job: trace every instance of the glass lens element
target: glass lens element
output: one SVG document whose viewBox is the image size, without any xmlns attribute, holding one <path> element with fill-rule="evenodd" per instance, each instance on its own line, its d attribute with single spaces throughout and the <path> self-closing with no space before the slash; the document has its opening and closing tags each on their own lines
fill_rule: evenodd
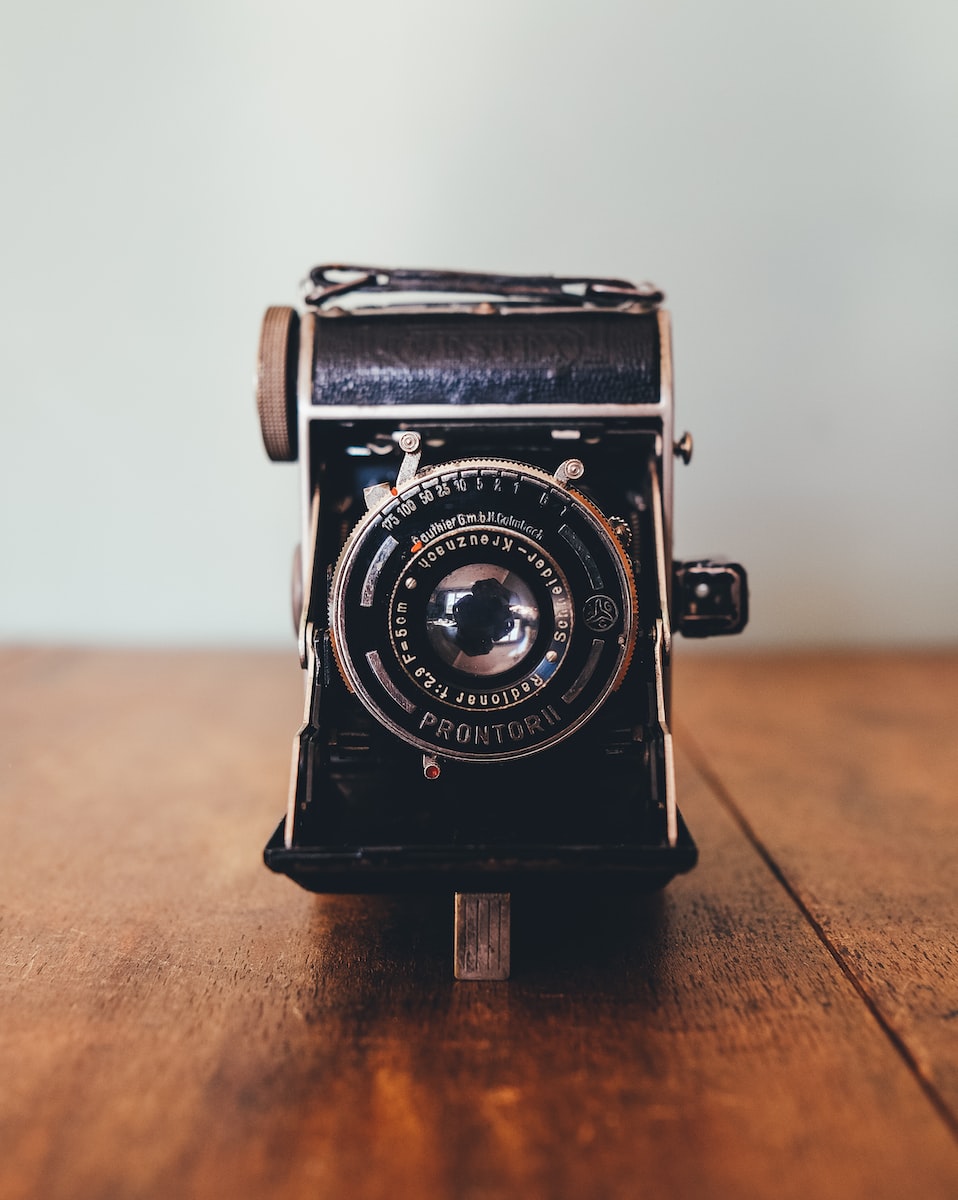
<svg viewBox="0 0 958 1200">
<path fill-rule="evenodd" d="M 426 613 L 427 634 L 432 647 L 444 663 L 467 674 L 486 677 L 512 670 L 522 661 L 534 643 L 540 625 L 540 613 L 531 589 L 521 578 L 504 566 L 478 563 L 460 567 L 443 578 L 429 598 Z"/>
</svg>

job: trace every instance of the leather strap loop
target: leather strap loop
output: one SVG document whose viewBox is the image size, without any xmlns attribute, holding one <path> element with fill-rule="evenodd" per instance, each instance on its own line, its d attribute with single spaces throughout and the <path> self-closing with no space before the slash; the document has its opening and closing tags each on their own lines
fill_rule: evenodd
<svg viewBox="0 0 958 1200">
<path fill-rule="evenodd" d="M 473 272 L 383 268 L 345 264 L 322 264 L 310 270 L 309 281 L 313 286 L 304 298 L 307 304 L 321 309 L 348 294 L 430 294 L 495 297 L 514 304 L 577 308 L 590 307 L 613 308 L 638 305 L 651 312 L 663 302 L 664 294 L 651 283 L 637 285 L 622 279 L 497 274 Z"/>
</svg>

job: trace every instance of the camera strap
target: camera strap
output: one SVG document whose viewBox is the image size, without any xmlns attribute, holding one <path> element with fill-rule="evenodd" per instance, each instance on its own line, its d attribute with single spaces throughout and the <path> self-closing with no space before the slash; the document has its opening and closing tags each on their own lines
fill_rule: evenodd
<svg viewBox="0 0 958 1200">
<path fill-rule="evenodd" d="M 320 309 L 351 294 L 460 297 L 483 298 L 522 307 L 543 305 L 553 308 L 635 308 L 652 311 L 662 303 L 665 295 L 651 283 L 634 284 L 626 280 L 600 277 L 583 278 L 542 275 L 513 275 L 458 271 L 383 268 L 345 264 L 322 264 L 312 269 L 306 282 L 305 303 Z M 439 306 L 448 301 L 438 299 Z"/>
</svg>

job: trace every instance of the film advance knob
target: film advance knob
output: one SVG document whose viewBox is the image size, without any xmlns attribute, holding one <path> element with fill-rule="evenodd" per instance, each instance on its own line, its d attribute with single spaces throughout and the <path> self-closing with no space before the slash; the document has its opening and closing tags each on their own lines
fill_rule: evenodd
<svg viewBox="0 0 958 1200">
<path fill-rule="evenodd" d="M 263 440 L 268 456 L 274 461 L 295 461 L 297 457 L 296 382 L 299 334 L 299 316 L 291 307 L 275 306 L 267 309 L 262 323 L 257 364 L 256 399 Z"/>
</svg>

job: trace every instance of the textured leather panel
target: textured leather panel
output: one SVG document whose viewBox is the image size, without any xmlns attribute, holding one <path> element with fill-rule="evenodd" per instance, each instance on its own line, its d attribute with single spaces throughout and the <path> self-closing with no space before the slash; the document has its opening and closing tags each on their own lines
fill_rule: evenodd
<svg viewBox="0 0 958 1200">
<path fill-rule="evenodd" d="M 628 403 L 653 404 L 659 402 L 659 337 L 656 313 L 629 314 L 590 311 L 585 313 L 487 315 L 449 314 L 318 317 L 315 328 L 314 403 L 370 406 L 408 404 L 467 405 L 489 403 L 585 404 Z"/>
</svg>

